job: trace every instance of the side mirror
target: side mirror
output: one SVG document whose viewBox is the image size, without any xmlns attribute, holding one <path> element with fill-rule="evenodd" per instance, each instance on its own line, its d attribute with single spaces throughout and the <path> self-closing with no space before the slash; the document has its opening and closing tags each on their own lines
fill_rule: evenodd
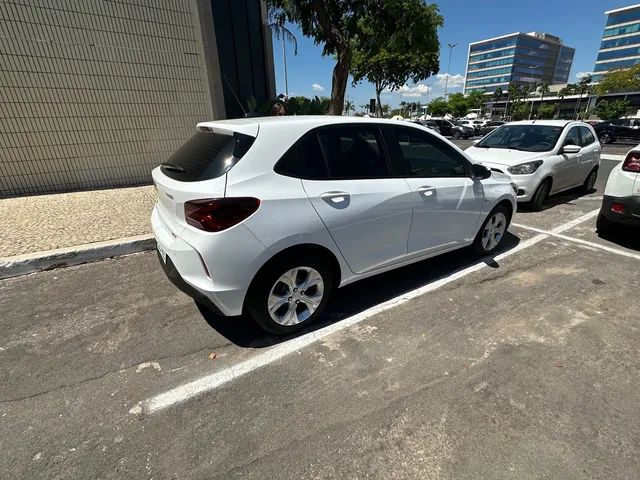
<svg viewBox="0 0 640 480">
<path fill-rule="evenodd" d="M 566 145 L 561 148 L 560 153 L 563 154 L 575 154 L 580 152 L 581 148 L 580 146 L 576 145 Z"/>
<path fill-rule="evenodd" d="M 473 164 L 472 167 L 472 178 L 476 180 L 481 180 L 486 179 L 491 177 L 491 172 L 488 168 L 483 165 L 479 164 Z"/>
</svg>

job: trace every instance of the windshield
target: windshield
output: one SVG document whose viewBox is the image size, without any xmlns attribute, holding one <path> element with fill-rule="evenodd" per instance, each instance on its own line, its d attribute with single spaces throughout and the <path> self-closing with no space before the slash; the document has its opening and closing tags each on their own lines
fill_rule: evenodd
<svg viewBox="0 0 640 480">
<path fill-rule="evenodd" d="M 564 128 L 560 126 L 534 125 L 504 125 L 498 128 L 475 145 L 476 147 L 485 148 L 511 149 L 518 150 L 536 152 L 540 152 L 552 150 L 556 144 L 561 133 Z"/>
</svg>

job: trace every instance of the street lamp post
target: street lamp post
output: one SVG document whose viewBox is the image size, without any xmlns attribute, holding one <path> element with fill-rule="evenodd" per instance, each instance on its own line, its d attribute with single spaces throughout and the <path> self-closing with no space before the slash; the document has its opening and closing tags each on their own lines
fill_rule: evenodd
<svg viewBox="0 0 640 480">
<path fill-rule="evenodd" d="M 449 54 L 447 70 L 445 81 L 444 98 L 446 102 L 447 96 L 448 82 L 450 69 L 450 65 L 452 53 L 453 48 L 457 46 L 459 44 L 455 43 L 448 43 L 447 45 L 450 51 Z"/>
</svg>

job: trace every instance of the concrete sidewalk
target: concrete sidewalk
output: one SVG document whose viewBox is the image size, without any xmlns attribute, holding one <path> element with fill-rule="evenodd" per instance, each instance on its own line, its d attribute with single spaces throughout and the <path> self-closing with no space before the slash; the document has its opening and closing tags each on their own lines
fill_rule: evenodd
<svg viewBox="0 0 640 480">
<path fill-rule="evenodd" d="M 117 239 L 151 234 L 150 216 L 156 197 L 153 186 L 138 187 L 34 196 L 4 199 L 0 200 L 0 257 L 10 257 L 72 247 Z"/>
</svg>

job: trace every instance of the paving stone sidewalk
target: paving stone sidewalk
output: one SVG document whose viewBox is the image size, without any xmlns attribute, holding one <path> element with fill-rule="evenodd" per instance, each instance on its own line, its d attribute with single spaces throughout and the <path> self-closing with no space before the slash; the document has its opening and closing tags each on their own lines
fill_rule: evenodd
<svg viewBox="0 0 640 480">
<path fill-rule="evenodd" d="M 0 257 L 8 257 L 85 244 L 147 234 L 151 234 L 150 217 L 151 211 L 156 199 L 156 193 L 153 186 L 136 187 L 12 198 L 0 200 Z"/>
</svg>

